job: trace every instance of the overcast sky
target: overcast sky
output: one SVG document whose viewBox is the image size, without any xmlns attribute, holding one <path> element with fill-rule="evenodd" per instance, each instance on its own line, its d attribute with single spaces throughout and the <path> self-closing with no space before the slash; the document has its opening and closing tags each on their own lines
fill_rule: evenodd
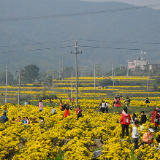
<svg viewBox="0 0 160 160">
<path fill-rule="evenodd" d="M 110 1 L 121 2 L 135 5 L 140 6 L 149 5 L 156 4 L 160 4 L 160 0 L 82 0 L 85 1 L 99 2 Z M 153 9 L 160 9 L 160 6 L 156 7 Z"/>
</svg>

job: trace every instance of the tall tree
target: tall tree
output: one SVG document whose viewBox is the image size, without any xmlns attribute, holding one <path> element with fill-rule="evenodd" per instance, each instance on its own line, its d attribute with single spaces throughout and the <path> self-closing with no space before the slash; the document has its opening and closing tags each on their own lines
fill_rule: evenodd
<svg viewBox="0 0 160 160">
<path fill-rule="evenodd" d="M 31 64 L 29 65 L 23 68 L 25 69 L 21 71 L 22 82 L 27 83 L 32 83 L 36 81 L 38 81 L 39 71 L 39 67 L 35 65 Z"/>
</svg>

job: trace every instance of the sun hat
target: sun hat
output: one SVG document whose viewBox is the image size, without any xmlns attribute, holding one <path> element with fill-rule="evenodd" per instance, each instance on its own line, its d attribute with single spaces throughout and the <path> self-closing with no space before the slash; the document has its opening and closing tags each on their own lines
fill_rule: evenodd
<svg viewBox="0 0 160 160">
<path fill-rule="evenodd" d="M 153 132 L 155 131 L 151 128 L 147 129 L 151 132 Z"/>
</svg>

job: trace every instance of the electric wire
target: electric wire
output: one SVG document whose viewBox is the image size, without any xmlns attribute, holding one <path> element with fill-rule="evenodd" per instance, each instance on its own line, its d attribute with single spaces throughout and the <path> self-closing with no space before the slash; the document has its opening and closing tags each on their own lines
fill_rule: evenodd
<svg viewBox="0 0 160 160">
<path fill-rule="evenodd" d="M 0 19 L 0 22 L 9 21 L 19 21 L 28 20 L 39 19 L 54 18 L 59 18 L 71 16 L 87 15 L 95 14 L 106 13 L 115 12 L 124 11 L 137 9 L 141 9 L 151 7 L 156 7 L 160 6 L 160 4 L 152 4 L 154 5 L 149 5 L 139 6 L 124 8 L 119 9 L 115 9 L 100 11 L 92 11 L 88 12 L 74 13 L 66 14 L 52 15 L 38 16 L 26 17 L 22 17 L 8 18 Z"/>
</svg>

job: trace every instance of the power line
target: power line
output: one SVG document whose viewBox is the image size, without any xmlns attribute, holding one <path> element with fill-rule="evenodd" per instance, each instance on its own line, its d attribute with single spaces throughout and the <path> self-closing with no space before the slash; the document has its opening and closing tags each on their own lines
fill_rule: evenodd
<svg viewBox="0 0 160 160">
<path fill-rule="evenodd" d="M 110 43 L 117 43 L 115 44 L 121 43 L 119 44 L 124 43 L 138 44 L 148 44 L 146 45 L 150 44 L 155 45 L 159 45 L 160 43 L 158 42 L 151 43 L 149 42 L 122 42 L 124 41 L 120 42 L 121 41 L 116 42 L 112 41 L 114 42 L 110 41 L 107 41 L 103 40 L 105 41 L 95 40 L 91 40 L 79 39 L 81 40 L 91 42 L 96 42 L 103 43 L 101 42 L 107 43 L 105 42 Z"/>
<path fill-rule="evenodd" d="M 87 48 L 100 49 L 98 48 L 107 49 L 111 49 L 124 50 L 130 50 L 139 51 L 143 50 L 148 51 L 160 51 L 160 50 L 152 49 L 147 49 L 133 48 L 128 48 L 114 47 L 107 47 L 109 46 L 104 47 L 90 46 L 79 46 L 82 47 Z"/>
<path fill-rule="evenodd" d="M 22 44 L 12 45 L 0 46 L 0 48 L 14 47 L 21 46 L 32 46 L 46 44 L 55 43 L 64 42 L 73 41 L 73 39 L 71 40 L 66 40 L 53 42 L 41 42 L 28 44 Z"/>
<path fill-rule="evenodd" d="M 139 6 L 124 8 L 119 9 L 115 9 L 100 11 L 94 11 L 86 12 L 76 13 L 64 14 L 54 15 L 38 16 L 26 17 L 22 17 L 8 18 L 0 19 L 1 22 L 8 21 L 20 21 L 27 20 L 40 19 L 55 18 L 59 18 L 71 16 L 87 15 L 95 14 L 106 13 L 114 12 L 125 11 L 130 10 L 141 9 L 151 7 L 156 7 L 160 6 L 160 4 L 152 4 L 154 5 L 149 5 Z"/>
<path fill-rule="evenodd" d="M 85 48 L 100 49 L 100 48 L 103 49 L 109 49 L 124 50 L 128 50 L 139 51 L 143 50 L 148 51 L 160 51 L 160 50 L 156 49 L 146 49 L 142 48 L 144 49 L 140 48 L 142 49 L 138 48 L 128 48 L 114 47 L 107 46 L 105 47 L 91 46 L 83 46 L 79 45 L 80 47 Z M 13 53 L 18 52 L 33 51 L 41 51 L 45 50 L 58 49 L 70 48 L 74 46 L 65 46 L 63 47 L 52 47 L 44 48 L 40 48 L 29 50 L 16 50 L 12 51 L 11 49 L 11 51 L 7 51 L 1 52 L 0 53 Z"/>
<path fill-rule="evenodd" d="M 51 47 L 41 48 L 26 50 L 14 50 L 6 51 L 2 52 L 4 51 L 0 52 L 1 53 L 12 53 L 19 52 L 32 51 L 36 51 L 36 50 L 40 51 L 54 49 L 59 49 L 70 48 L 74 46 L 65 46 L 63 47 Z"/>
<path fill-rule="evenodd" d="M 148 28 L 158 23 L 160 23 L 160 21 L 157 22 L 149 26 L 144 27 L 139 30 L 135 31 L 134 30 L 131 34 L 124 36 L 122 36 L 118 38 L 117 39 L 112 41 L 108 41 L 107 43 L 118 43 L 119 41 L 118 42 L 119 38 L 121 40 L 129 38 L 128 39 L 131 37 L 135 36 L 138 32 L 142 30 L 143 32 L 138 33 L 140 34 L 144 32 L 147 32 L 143 30 L 147 28 Z M 131 40 L 136 39 L 140 37 L 148 36 L 146 35 L 148 34 L 141 36 L 133 38 Z M 122 43 L 128 42 L 129 40 L 125 40 L 127 41 L 123 41 Z M 155 31 L 149 34 L 153 34 L 158 31 Z M 152 29 L 159 28 L 160 27 L 156 27 Z M 147 30 L 148 31 L 151 30 L 151 28 Z"/>
</svg>

